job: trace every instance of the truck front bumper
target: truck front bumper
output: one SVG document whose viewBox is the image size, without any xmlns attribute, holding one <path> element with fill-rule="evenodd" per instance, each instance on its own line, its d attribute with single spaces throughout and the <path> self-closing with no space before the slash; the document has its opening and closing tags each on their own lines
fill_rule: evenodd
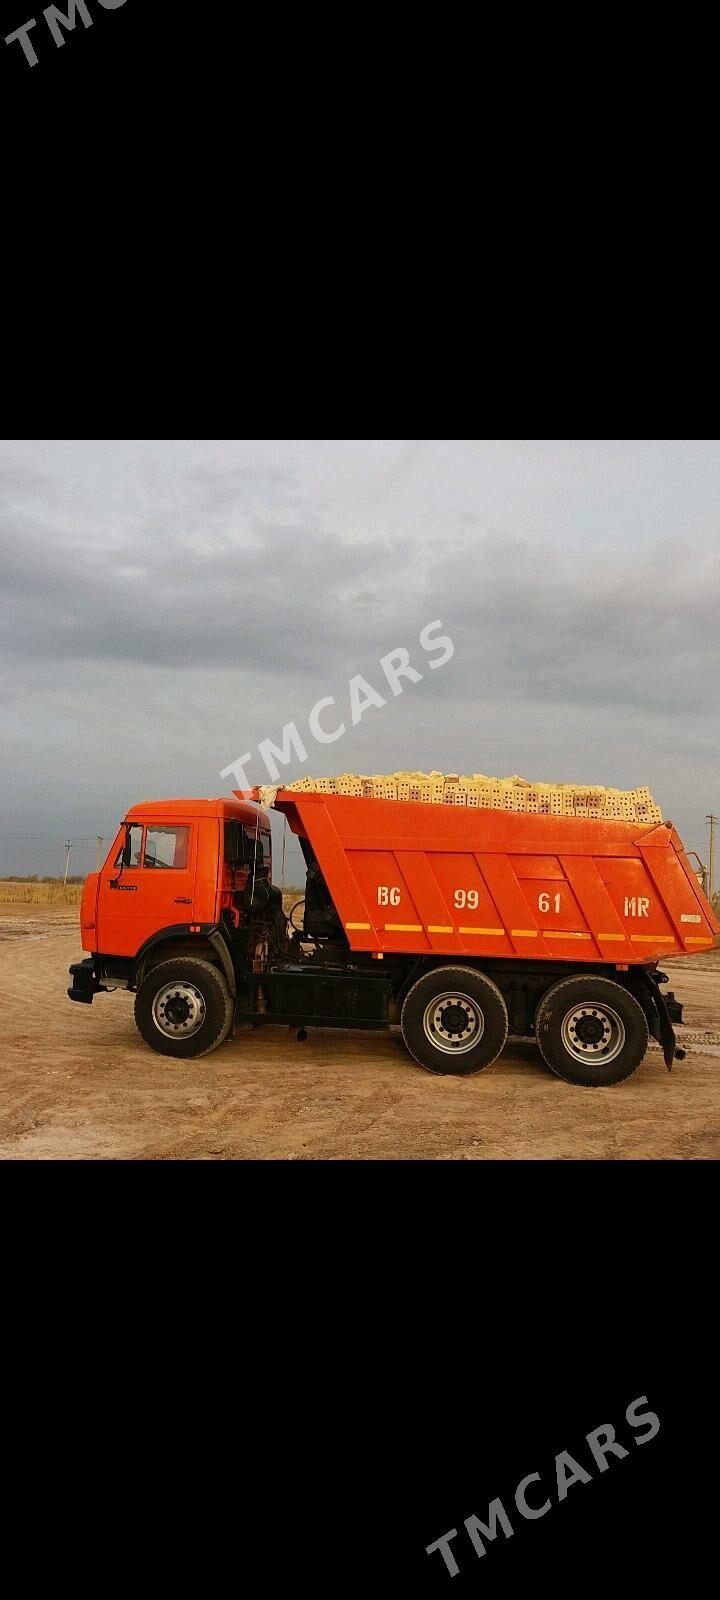
<svg viewBox="0 0 720 1600">
<path fill-rule="evenodd" d="M 107 992 L 106 987 L 100 982 L 95 969 L 94 959 L 91 957 L 70 966 L 69 971 L 72 977 L 72 984 L 67 991 L 69 998 L 74 1001 L 91 1005 L 95 992 Z"/>
</svg>

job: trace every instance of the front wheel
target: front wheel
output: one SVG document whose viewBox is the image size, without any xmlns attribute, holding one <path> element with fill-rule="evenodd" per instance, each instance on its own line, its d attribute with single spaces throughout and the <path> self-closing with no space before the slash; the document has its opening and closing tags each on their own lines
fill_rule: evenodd
<svg viewBox="0 0 720 1600">
<path fill-rule="evenodd" d="M 559 1076 L 572 1083 L 585 1086 L 611 1085 L 623 1081 L 635 1072 L 646 1052 L 649 1034 L 645 1013 L 635 997 L 618 983 L 595 974 L 574 976 L 560 981 L 547 991 L 540 1002 L 535 1015 L 535 1033 L 540 1050 L 548 1066 Z"/>
<path fill-rule="evenodd" d="M 193 1058 L 207 1054 L 223 1042 L 230 1030 L 233 1014 L 233 1002 L 223 974 L 209 962 L 198 958 L 175 958 L 161 963 L 149 972 L 139 986 L 135 1001 L 135 1019 L 138 1030 L 146 1043 L 158 1053 L 181 1058 Z"/>
<path fill-rule="evenodd" d="M 495 1060 L 505 1044 L 508 1028 L 507 1010 L 499 989 L 488 977 L 473 968 L 448 966 L 434 969 L 422 976 L 409 991 L 402 1006 L 401 1029 L 406 1047 L 415 1060 L 428 1071 L 438 1074 L 467 1075 L 478 1072 Z"/>
</svg>

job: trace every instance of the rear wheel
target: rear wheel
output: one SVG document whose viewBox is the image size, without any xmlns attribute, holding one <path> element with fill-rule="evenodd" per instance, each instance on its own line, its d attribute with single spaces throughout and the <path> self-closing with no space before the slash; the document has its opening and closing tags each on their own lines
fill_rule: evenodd
<svg viewBox="0 0 720 1600">
<path fill-rule="evenodd" d="M 174 958 L 158 965 L 149 972 L 140 984 L 135 1001 L 135 1018 L 138 1029 L 145 1042 L 158 1053 L 183 1058 L 199 1057 L 212 1051 L 227 1037 L 232 1023 L 233 1003 L 224 975 L 209 962 L 196 958 Z"/>
<path fill-rule="evenodd" d="M 415 1060 L 427 1070 L 437 1074 L 468 1075 L 478 1072 L 495 1060 L 507 1039 L 508 1021 L 504 1000 L 497 986 L 482 973 L 467 967 L 441 967 L 424 974 L 408 992 L 401 1011 L 401 1030 L 406 1047 Z"/>
<path fill-rule="evenodd" d="M 631 993 L 613 981 L 592 973 L 567 978 L 554 985 L 541 1000 L 535 1015 L 535 1031 L 539 1047 L 546 1062 L 555 1073 L 570 1082 L 585 1086 L 611 1085 L 622 1081 L 634 1073 L 646 1053 L 649 1035 L 645 1012 Z"/>
</svg>

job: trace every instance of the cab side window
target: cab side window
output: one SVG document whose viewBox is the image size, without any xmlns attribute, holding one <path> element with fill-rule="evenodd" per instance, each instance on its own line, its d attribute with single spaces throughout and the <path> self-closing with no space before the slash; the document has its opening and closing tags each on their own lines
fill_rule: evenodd
<svg viewBox="0 0 720 1600">
<path fill-rule="evenodd" d="M 189 861 L 189 850 L 190 828 L 184 825 L 176 826 L 147 826 L 143 867 L 153 869 L 170 869 L 181 870 L 187 868 Z"/>
</svg>

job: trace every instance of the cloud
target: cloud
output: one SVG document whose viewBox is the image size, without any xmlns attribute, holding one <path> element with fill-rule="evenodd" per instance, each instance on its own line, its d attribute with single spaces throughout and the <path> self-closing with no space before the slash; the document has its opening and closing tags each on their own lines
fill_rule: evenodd
<svg viewBox="0 0 720 1600">
<path fill-rule="evenodd" d="M 415 641 L 423 624 L 438 614 L 454 639 L 465 686 L 471 681 L 479 699 L 525 696 L 529 701 L 603 705 L 712 709 L 716 694 L 713 670 L 720 599 L 720 559 L 710 551 L 687 551 L 681 577 L 659 547 L 653 557 L 589 543 L 571 552 L 518 539 L 460 534 L 438 551 L 432 541 L 340 538 L 312 521 L 280 522 L 254 514 L 206 539 L 181 519 L 158 529 L 147 520 L 107 548 L 100 539 L 91 548 L 26 516 L 0 525 L 2 615 L 0 640 L 8 658 L 85 663 L 112 661 L 170 668 L 181 674 L 209 667 L 305 676 L 338 673 L 355 660 Z M 433 692 L 446 696 L 458 692 L 451 673 L 434 682 Z M 245 472 L 231 475 L 244 486 L 261 478 Z M 287 473 L 268 479 L 287 487 Z"/>
<path fill-rule="evenodd" d="M 720 557 L 712 551 L 685 548 L 681 565 L 659 546 L 652 556 L 595 545 L 568 552 L 511 540 L 483 540 L 446 554 L 433 575 L 432 592 L 439 594 L 441 582 L 447 597 L 446 613 L 459 653 L 477 675 L 492 661 L 492 695 L 521 694 L 530 701 L 624 708 L 631 705 L 651 710 L 717 710 L 717 638 L 720 609 Z"/>
<path fill-rule="evenodd" d="M 183 672 L 197 666 L 262 666 L 271 671 L 307 668 L 323 651 L 328 664 L 352 643 L 381 642 L 395 643 L 393 603 L 412 592 L 408 551 L 392 551 L 377 542 L 348 542 L 306 523 L 289 525 L 253 517 L 241 533 L 201 542 L 185 527 L 161 534 L 147 524 L 110 550 L 75 548 L 59 534 L 54 538 L 30 523 L 0 527 L 5 552 L 0 569 L 0 590 L 3 600 L 2 644 L 13 655 L 82 661 L 101 659 L 164 665 Z"/>
<path fill-rule="evenodd" d="M 0 465 L 0 702 L 12 804 L 21 809 L 52 767 L 53 789 L 70 807 L 78 768 L 82 767 L 88 828 L 113 792 L 213 792 L 221 767 L 294 718 L 300 726 L 318 696 L 333 693 L 344 710 L 348 677 L 360 671 L 382 690 L 379 659 L 404 644 L 424 680 L 367 717 L 338 746 L 312 749 L 309 771 L 412 765 L 436 766 L 667 786 L 675 815 L 695 799 L 683 796 L 689 762 L 696 792 L 716 781 L 717 656 L 720 574 L 716 528 L 717 449 L 621 445 L 329 442 L 331 443 L 123 442 L 6 445 Z M 417 643 L 422 626 L 438 616 L 455 643 L 454 659 L 433 673 Z"/>
</svg>

